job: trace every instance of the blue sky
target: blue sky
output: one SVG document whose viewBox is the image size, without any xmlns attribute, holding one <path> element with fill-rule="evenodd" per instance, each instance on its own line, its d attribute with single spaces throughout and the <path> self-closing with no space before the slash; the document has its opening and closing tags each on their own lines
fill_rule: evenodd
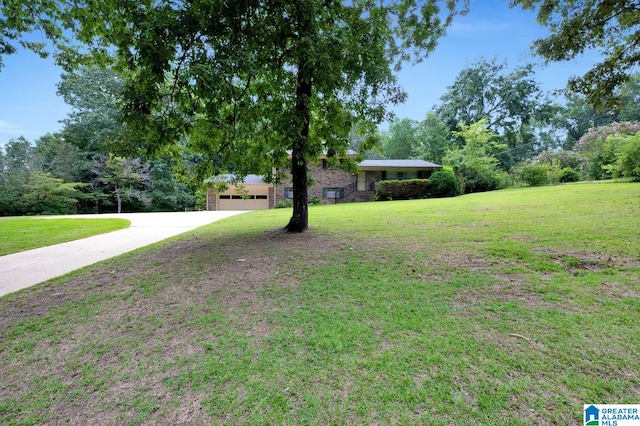
<svg viewBox="0 0 640 426">
<path fill-rule="evenodd" d="M 471 11 L 467 16 L 457 18 L 440 41 L 438 48 L 423 62 L 414 66 L 406 65 L 399 75 L 399 82 L 409 95 L 407 103 L 392 108 L 398 117 L 422 120 L 427 112 L 436 104 L 460 71 L 480 58 L 506 60 L 510 68 L 528 63 L 539 63 L 540 59 L 532 56 L 530 49 L 531 42 L 547 33 L 546 29 L 537 25 L 534 12 L 508 8 L 506 0 L 472 0 Z M 70 110 L 56 94 L 56 85 L 60 80 L 61 69 L 53 64 L 53 59 L 44 60 L 28 51 L 22 51 L 17 54 L 4 57 L 5 66 L 0 72 L 0 146 L 12 139 L 23 136 L 32 142 L 47 133 L 61 130 L 60 120 L 66 117 Z M 573 61 L 538 67 L 535 77 L 544 91 L 563 89 L 569 76 L 582 74 L 596 62 L 597 58 L 593 56 L 586 56 Z"/>
</svg>

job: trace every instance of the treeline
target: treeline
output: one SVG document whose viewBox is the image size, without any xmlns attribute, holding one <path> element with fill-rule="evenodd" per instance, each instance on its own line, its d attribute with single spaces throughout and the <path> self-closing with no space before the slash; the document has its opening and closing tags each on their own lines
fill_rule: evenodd
<svg viewBox="0 0 640 426">
<path fill-rule="evenodd" d="M 383 151 L 368 153 L 369 157 L 383 156 L 390 159 L 407 158 L 423 159 L 447 166 L 456 173 L 461 193 L 484 191 L 520 184 L 536 185 L 590 179 L 605 179 L 615 177 L 626 177 L 640 181 L 640 139 L 638 135 L 640 118 L 640 75 L 634 75 L 617 93 L 619 103 L 617 108 L 603 111 L 594 110 L 582 96 L 567 93 L 562 105 L 545 94 L 535 79 L 533 67 L 529 65 L 509 70 L 507 64 L 482 59 L 462 71 L 440 99 L 440 103 L 427 112 L 424 120 L 398 119 L 381 135 Z"/>
<path fill-rule="evenodd" d="M 76 146 L 55 135 L 49 134 L 37 140 L 34 146 L 22 137 L 10 141 L 0 152 L 0 215 L 64 214 L 133 211 L 176 211 L 194 207 L 196 202 L 194 192 L 185 184 L 176 180 L 173 171 L 173 161 L 169 159 L 159 159 L 125 158 L 103 153 L 82 151 Z"/>
<path fill-rule="evenodd" d="M 618 89 L 618 108 L 601 111 L 594 110 L 585 99 L 569 93 L 561 105 L 544 94 L 535 78 L 533 67 L 528 65 L 510 70 L 507 64 L 482 59 L 463 70 L 422 121 L 403 119 L 392 122 L 387 131 L 381 133 L 380 152 L 367 152 L 369 158 L 422 159 L 444 165 L 455 176 L 456 184 L 450 182 L 451 173 L 444 174 L 447 195 L 452 187 L 459 193 L 486 191 L 521 184 L 537 185 L 586 179 L 629 178 L 640 181 L 640 75 L 636 75 Z M 218 153 L 207 149 L 211 138 L 225 137 L 214 128 L 194 132 L 188 140 L 178 141 L 152 153 L 154 136 L 136 134 L 125 126 L 121 106 L 126 80 L 112 71 L 87 67 L 75 73 L 63 75 L 57 91 L 72 108 L 59 133 L 45 135 L 32 143 L 21 137 L 10 141 L 0 151 L 0 215 L 92 213 L 128 211 L 176 211 L 204 204 L 203 182 L 213 174 L 234 172 L 234 164 L 222 164 Z M 241 169 L 249 169 L 260 156 L 245 153 Z M 363 142 L 353 128 L 350 147 L 357 150 Z M 267 147 L 256 143 L 251 149 L 264 155 Z"/>
<path fill-rule="evenodd" d="M 0 150 L 0 215 L 96 213 L 128 211 L 177 211 L 196 206 L 196 188 L 180 180 L 176 170 L 189 170 L 189 155 L 177 147 L 172 152 L 152 158 L 123 154 L 131 141 L 121 118 L 118 104 L 123 85 L 122 79 L 112 72 L 98 69 L 87 69 L 79 74 L 64 74 L 57 91 L 73 109 L 60 133 L 45 135 L 32 143 L 22 137 L 11 140 Z"/>
</svg>

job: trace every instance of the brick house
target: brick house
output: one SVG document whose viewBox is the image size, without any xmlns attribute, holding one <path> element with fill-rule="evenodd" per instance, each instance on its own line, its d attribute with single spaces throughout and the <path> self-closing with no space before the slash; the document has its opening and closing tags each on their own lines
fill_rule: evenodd
<svg viewBox="0 0 640 426">
<path fill-rule="evenodd" d="M 435 171 L 441 169 L 440 165 L 422 160 L 365 160 L 358 163 L 359 173 L 346 172 L 339 168 L 332 168 L 328 166 L 326 156 L 319 158 L 317 164 L 309 164 L 309 173 L 316 183 L 307 190 L 309 199 L 316 197 L 320 199 L 322 204 L 370 201 L 374 200 L 374 193 L 376 182 L 383 180 L 397 180 L 421 178 L 426 179 Z M 207 196 L 207 210 L 251 210 L 272 208 L 276 203 L 293 197 L 293 190 L 290 180 L 285 180 L 277 187 L 265 183 L 260 176 L 248 175 L 240 189 L 232 185 L 224 192 L 216 193 L 213 187 L 208 189 Z"/>
</svg>

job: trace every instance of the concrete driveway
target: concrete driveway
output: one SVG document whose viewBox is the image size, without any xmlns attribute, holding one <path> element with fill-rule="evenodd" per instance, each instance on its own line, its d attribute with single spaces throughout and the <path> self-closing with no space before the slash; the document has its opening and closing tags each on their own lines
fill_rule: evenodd
<svg viewBox="0 0 640 426">
<path fill-rule="evenodd" d="M 0 297 L 5 295 L 98 262 L 168 238 L 234 215 L 245 213 L 241 211 L 203 211 L 201 212 L 141 213 L 59 216 L 51 218 L 69 217 L 74 218 L 123 218 L 132 221 L 129 228 L 78 240 L 8 255 L 0 256 Z"/>
</svg>

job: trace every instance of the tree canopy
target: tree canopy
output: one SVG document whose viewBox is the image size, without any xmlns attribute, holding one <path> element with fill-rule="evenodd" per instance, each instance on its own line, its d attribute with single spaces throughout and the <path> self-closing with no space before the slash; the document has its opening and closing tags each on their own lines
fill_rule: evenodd
<svg viewBox="0 0 640 426">
<path fill-rule="evenodd" d="M 436 112 L 452 130 L 461 130 L 460 123 L 468 125 L 484 120 L 485 126 L 492 131 L 510 148 L 508 156 L 500 159 L 505 169 L 516 163 L 530 157 L 532 153 L 539 149 L 541 144 L 536 135 L 531 129 L 534 123 L 538 125 L 544 123 L 553 108 L 535 80 L 532 65 L 520 66 L 509 72 L 507 64 L 492 60 L 481 59 L 460 71 L 452 85 L 447 88 L 447 92 L 441 98 L 441 104 L 436 108 Z"/>
<path fill-rule="evenodd" d="M 419 122 L 410 119 L 394 120 L 390 125 L 388 131 L 382 133 L 381 137 L 384 150 L 385 158 L 394 159 L 398 159 L 419 158 L 431 162 L 440 163 L 445 153 L 448 146 L 452 144 L 452 136 L 451 131 L 438 114 L 432 111 L 426 114 L 425 119 Z"/>
<path fill-rule="evenodd" d="M 64 73 L 58 86 L 58 93 L 73 110 L 63 122 L 64 126 L 64 138 L 73 141 L 74 145 L 83 150 L 107 152 L 110 145 L 120 139 L 124 132 L 124 126 L 119 108 L 125 81 L 112 71 L 95 67 L 82 67 L 71 73 Z"/>
<path fill-rule="evenodd" d="M 418 123 L 413 120 L 404 118 L 406 119 L 396 120 L 391 123 L 387 134 L 383 135 L 383 144 L 386 158 L 395 159 L 404 159 L 411 158 L 413 153 L 413 146 L 417 138 Z"/>
<path fill-rule="evenodd" d="M 548 27 L 552 31 L 548 37 L 537 40 L 534 44 L 535 51 L 544 58 L 550 61 L 563 61 L 572 59 L 590 50 L 600 50 L 604 56 L 603 60 L 582 76 L 572 78 L 569 82 L 569 88 L 586 96 L 591 104 L 601 108 L 615 106 L 619 100 L 614 91 L 629 78 L 640 61 L 640 2 L 633 0 L 612 1 L 608 0 L 512 0 L 510 5 L 520 5 L 524 8 L 537 9 L 537 18 L 539 23 Z"/>
<path fill-rule="evenodd" d="M 486 119 L 486 126 L 496 132 L 507 133 L 515 131 L 533 116 L 542 97 L 541 91 L 533 76 L 533 69 L 531 65 L 519 67 L 509 73 L 506 63 L 500 63 L 496 59 L 488 60 L 482 58 L 463 69 L 457 76 L 454 82 L 441 97 L 442 102 L 437 111 L 453 129 L 460 122 L 468 124 L 477 122 L 482 119 Z"/>
<path fill-rule="evenodd" d="M 13 53 L 15 42 L 27 31 L 40 30 L 56 44 L 58 62 L 70 69 L 84 62 L 109 63 L 127 77 L 123 104 L 124 118 L 130 131 L 145 137 L 140 152 L 153 152 L 176 141 L 182 134 L 191 134 L 189 149 L 217 154 L 239 174 L 259 173 L 276 182 L 279 176 L 272 174 L 273 167 L 288 167 L 293 175 L 294 211 L 287 230 L 302 231 L 308 227 L 307 202 L 307 164 L 324 151 L 337 155 L 346 153 L 350 132 L 356 125 L 364 140 L 361 149 L 366 150 L 375 140 L 378 124 L 388 118 L 386 106 L 403 101 L 406 96 L 397 83 L 395 73 L 405 61 L 420 60 L 433 49 L 453 17 L 467 8 L 468 0 L 397 0 L 378 3 L 366 0 L 338 1 L 334 0 L 210 1 L 173 1 L 98 2 L 83 0 L 67 3 L 38 0 L 6 0 L 0 10 L 4 18 L 0 22 L 0 54 Z M 211 161 L 198 170 L 203 174 L 220 172 Z M 63 36 L 71 32 L 76 41 L 69 43 Z M 42 50 L 42 45 L 28 45 L 31 49 Z"/>
</svg>

